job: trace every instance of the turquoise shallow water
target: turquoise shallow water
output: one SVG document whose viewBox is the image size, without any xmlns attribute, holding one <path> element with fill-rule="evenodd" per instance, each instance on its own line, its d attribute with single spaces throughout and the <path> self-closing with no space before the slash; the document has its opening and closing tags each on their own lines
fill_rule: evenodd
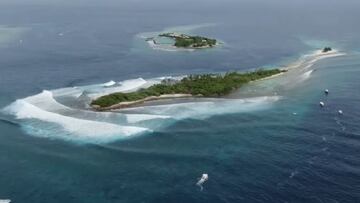
<svg viewBox="0 0 360 203">
<path fill-rule="evenodd" d="M 10 198 L 15 202 L 242 202 L 359 202 L 360 162 L 358 156 L 360 128 L 359 123 L 360 82 L 358 77 L 360 64 L 358 29 L 356 22 L 359 5 L 357 1 L 323 3 L 288 3 L 278 0 L 274 4 L 226 1 L 220 5 L 216 3 L 200 4 L 213 15 L 192 6 L 186 14 L 174 8 L 180 3 L 114 3 L 105 7 L 77 5 L 57 6 L 39 4 L 27 5 L 8 5 L 0 15 L 0 23 L 12 29 L 0 29 L 5 37 L 17 30 L 15 38 L 0 40 L 0 106 L 2 110 L 18 100 L 15 110 L 23 109 L 23 116 L 40 115 L 37 119 L 17 119 L 5 113 L 0 113 L 0 199 Z M 86 87 L 86 95 L 97 94 L 102 84 L 112 80 L 131 86 L 171 75 L 176 76 L 192 73 L 221 72 L 232 70 L 244 71 L 260 67 L 284 66 L 321 46 L 326 41 L 348 55 L 320 60 L 308 69 L 303 68 L 289 76 L 251 84 L 230 96 L 231 101 L 204 101 L 200 103 L 131 110 L 138 115 L 96 114 L 85 111 L 82 103 L 74 102 L 74 98 L 66 95 L 77 95 Z M 138 35 L 142 33 L 153 32 L 180 25 L 188 25 L 181 29 L 199 27 L 191 32 L 221 39 L 225 43 L 223 47 L 212 51 L 172 52 L 151 49 Z M 123 129 L 94 122 L 80 124 L 79 119 L 153 129 L 140 135 L 123 138 Z M 210 176 L 202 192 L 195 184 L 203 172 Z M 41 107 L 39 112 L 23 104 L 22 99 L 34 95 L 32 102 Z M 140 114 L 156 114 L 169 116 L 147 120 Z M 87 136 L 109 131 L 95 139 Z M 326 107 L 319 108 L 319 101 L 325 101 Z M 331 93 L 326 97 L 323 92 L 327 87 Z M 56 106 L 47 91 L 51 89 Z M 296 17 L 306 11 L 307 15 L 300 19 Z M 340 108 L 345 115 L 337 115 Z M 245 100 L 255 95 L 257 99 Z M 212 26 L 200 26 L 211 22 Z"/>
</svg>

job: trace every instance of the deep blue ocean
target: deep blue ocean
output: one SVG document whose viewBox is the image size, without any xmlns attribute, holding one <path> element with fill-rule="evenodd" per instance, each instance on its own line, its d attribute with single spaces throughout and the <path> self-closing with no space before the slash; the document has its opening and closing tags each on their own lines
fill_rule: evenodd
<svg viewBox="0 0 360 203">
<path fill-rule="evenodd" d="M 104 203 L 133 202 L 170 203 L 215 202 L 360 202 L 360 6 L 359 0 L 307 0 L 291 1 L 281 0 L 167 1 L 163 0 L 107 1 L 78 0 L 74 1 L 5 0 L 0 3 L 0 199 L 10 199 L 15 203 Z M 165 76 L 234 71 L 247 71 L 259 68 L 292 66 L 295 62 L 298 66 L 287 75 L 247 85 L 225 99 L 202 101 L 186 101 L 173 104 L 165 104 L 111 113 L 89 111 L 79 100 L 107 89 L 100 85 L 112 80 L 120 83 L 119 89 L 156 81 Z M 143 37 L 150 33 L 169 29 L 216 38 L 222 42 L 222 46 L 209 50 L 185 51 L 156 50 L 148 46 Z M 325 46 L 330 46 L 343 54 L 314 61 L 308 55 Z M 210 177 L 202 190 L 195 184 L 204 172 Z M 319 107 L 320 100 L 326 104 L 324 108 Z M 330 95 L 324 95 L 324 89 L 329 89 Z M 342 109 L 343 115 L 337 113 Z"/>
</svg>

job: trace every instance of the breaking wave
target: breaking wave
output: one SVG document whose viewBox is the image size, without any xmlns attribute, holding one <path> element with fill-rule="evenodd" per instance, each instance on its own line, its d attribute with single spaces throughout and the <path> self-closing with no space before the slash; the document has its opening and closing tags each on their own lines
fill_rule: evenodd
<svg viewBox="0 0 360 203">
<path fill-rule="evenodd" d="M 89 142 L 101 143 L 108 142 L 142 133 L 150 130 L 142 127 L 127 126 L 114 124 L 105 122 L 82 119 L 74 117 L 66 116 L 61 114 L 61 109 L 52 109 L 53 112 L 45 110 L 54 102 L 50 100 L 41 102 L 46 105 L 39 107 L 31 103 L 31 97 L 29 100 L 25 99 L 18 100 L 13 103 L 4 109 L 4 112 L 15 116 L 16 119 L 28 121 L 31 119 L 35 119 L 35 121 L 26 122 L 23 124 L 42 128 L 37 130 L 35 134 L 37 136 L 54 138 L 59 137 L 68 140 L 83 142 Z M 59 133 L 58 127 L 63 128 Z M 46 92 L 40 94 L 49 94 L 47 92 Z M 49 123 L 55 124 L 57 125 L 49 125 Z"/>
<path fill-rule="evenodd" d="M 204 101 L 150 106 L 140 107 L 126 110 L 126 112 L 95 112 L 90 110 L 75 108 L 61 104 L 54 97 L 54 92 L 61 92 L 60 99 L 66 97 L 65 90 L 60 89 L 52 91 L 43 91 L 42 93 L 16 101 L 3 109 L 4 113 L 14 116 L 14 119 L 30 134 L 40 137 L 44 137 L 54 139 L 61 139 L 81 143 L 106 143 L 128 138 L 141 134 L 153 131 L 162 126 L 165 126 L 177 120 L 189 118 L 196 119 L 203 119 L 215 115 L 222 114 L 257 110 L 266 108 L 273 102 L 279 99 L 279 97 L 264 97 L 244 99 L 215 99 Z M 74 95 L 73 91 L 69 89 L 69 94 Z"/>
</svg>

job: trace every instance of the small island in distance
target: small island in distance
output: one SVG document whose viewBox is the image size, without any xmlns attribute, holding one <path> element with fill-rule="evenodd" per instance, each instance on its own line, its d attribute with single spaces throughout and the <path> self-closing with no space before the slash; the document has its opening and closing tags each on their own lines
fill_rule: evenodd
<svg viewBox="0 0 360 203">
<path fill-rule="evenodd" d="M 188 47 L 195 48 L 208 47 L 212 47 L 216 45 L 216 39 L 212 39 L 200 36 L 192 36 L 183 34 L 169 33 L 159 34 L 160 37 L 166 37 L 171 38 L 175 40 L 175 42 L 174 46 L 179 47 Z"/>
<path fill-rule="evenodd" d="M 331 47 L 325 47 L 322 51 L 324 53 L 326 53 L 333 50 L 332 49 Z"/>
<path fill-rule="evenodd" d="M 174 41 L 172 45 L 177 48 L 210 48 L 214 47 L 217 43 L 217 40 L 201 36 L 193 36 L 185 34 L 171 33 L 162 33 L 164 34 L 160 34 L 156 37 L 152 37 L 147 39 L 146 41 L 150 41 L 157 45 L 159 45 L 164 44 L 161 42 L 161 38 L 168 38 Z"/>
<path fill-rule="evenodd" d="M 103 96 L 96 99 L 91 102 L 91 107 L 95 110 L 101 111 L 108 110 L 126 108 L 141 104 L 147 101 L 165 99 L 169 99 L 189 97 L 220 97 L 226 95 L 239 88 L 244 84 L 273 76 L 286 72 L 286 70 L 275 69 L 265 70 L 260 69 L 252 72 L 243 73 L 233 72 L 229 72 L 225 74 L 213 74 L 191 75 L 179 80 L 165 79 L 159 84 L 153 85 L 145 89 L 141 89 L 135 92 L 122 93 L 122 92 L 115 93 Z"/>
</svg>

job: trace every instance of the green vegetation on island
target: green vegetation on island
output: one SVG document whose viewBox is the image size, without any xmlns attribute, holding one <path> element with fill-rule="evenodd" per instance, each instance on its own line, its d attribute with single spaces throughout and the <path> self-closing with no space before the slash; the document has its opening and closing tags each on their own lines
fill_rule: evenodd
<svg viewBox="0 0 360 203">
<path fill-rule="evenodd" d="M 324 53 L 331 51 L 332 51 L 332 48 L 330 47 L 326 47 L 321 51 Z"/>
<path fill-rule="evenodd" d="M 164 33 L 159 35 L 161 37 L 166 37 L 171 38 L 175 40 L 174 46 L 181 48 L 197 48 L 212 47 L 216 45 L 217 41 L 216 39 L 212 39 L 200 36 L 192 36 L 183 34 L 169 33 Z"/>
<path fill-rule="evenodd" d="M 234 72 L 230 72 L 223 75 L 219 74 L 212 74 L 192 75 L 185 77 L 179 81 L 175 81 L 163 80 L 161 84 L 155 84 L 145 89 L 141 89 L 135 92 L 125 93 L 115 93 L 103 96 L 96 99 L 91 102 L 92 107 L 96 107 L 105 108 L 123 102 L 134 102 L 145 99 L 149 97 L 173 94 L 187 94 L 195 96 L 212 97 L 217 97 L 226 95 L 242 86 L 243 84 L 275 75 L 286 71 L 278 69 L 262 70 L 263 69 L 252 72 L 242 73 Z"/>
</svg>

